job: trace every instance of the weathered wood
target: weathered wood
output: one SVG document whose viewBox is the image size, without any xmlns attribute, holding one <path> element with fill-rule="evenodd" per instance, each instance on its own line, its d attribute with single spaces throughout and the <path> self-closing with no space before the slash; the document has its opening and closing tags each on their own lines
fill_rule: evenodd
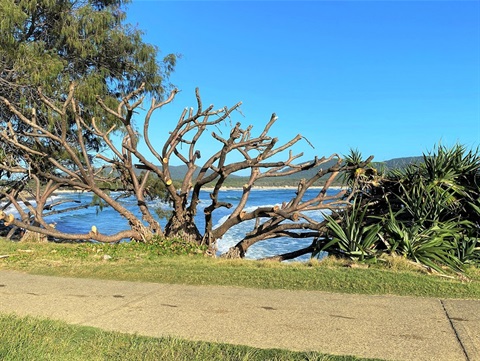
<svg viewBox="0 0 480 361">
<path fill-rule="evenodd" d="M 359 165 L 347 166 L 338 154 L 299 162 L 304 153 L 294 153 L 291 148 L 303 141 L 312 146 L 300 133 L 283 143 L 269 134 L 278 119 L 274 112 L 260 134 L 254 135 L 252 126 L 243 127 L 241 123 L 229 123 L 241 104 L 215 109 L 213 105 L 204 108 L 199 89 L 195 90 L 196 108 L 185 108 L 176 123 L 169 132 L 166 142 L 160 147 L 154 144 L 150 128 L 154 112 L 173 101 L 179 90 L 174 89 L 164 101 L 152 100 L 144 118 L 141 135 L 133 125 L 136 112 L 143 102 L 143 85 L 123 98 L 114 108 L 98 97 L 98 103 L 105 114 L 98 114 L 99 119 L 107 116 L 116 119 L 117 123 L 106 129 L 94 118 L 88 120 L 75 98 L 75 84 L 71 83 L 64 99 L 56 100 L 49 99 L 39 90 L 39 100 L 52 114 L 51 125 L 40 124 L 34 112 L 25 115 L 1 95 L 0 102 L 10 110 L 23 125 L 22 132 L 17 132 L 10 124 L 0 130 L 0 139 L 11 148 L 22 161 L 15 165 L 0 162 L 0 171 L 11 172 L 24 177 L 23 185 L 29 180 L 35 184 L 32 194 L 36 204 L 21 198 L 15 187 L 0 190 L 0 195 L 13 205 L 19 214 L 18 220 L 3 214 L 6 223 L 27 230 L 23 239 L 32 237 L 42 241 L 49 237 L 70 240 L 94 240 L 102 242 L 117 242 L 124 238 L 148 243 L 154 235 L 177 237 L 207 245 L 213 250 L 218 241 L 230 230 L 243 222 L 254 221 L 254 227 L 227 252 L 227 257 L 244 257 L 249 248 L 256 243 L 281 237 L 315 239 L 323 236 L 326 228 L 309 217 L 309 211 L 341 209 L 348 206 L 353 193 L 340 190 L 334 195 L 327 195 L 327 190 L 341 173 L 363 167 L 371 158 Z M 110 207 L 127 220 L 130 228 L 112 235 L 103 234 L 100 225 L 92 225 L 91 231 L 86 234 L 70 234 L 51 227 L 43 218 L 48 214 L 64 212 L 47 205 L 48 199 L 62 186 L 93 193 L 99 204 Z M 299 181 L 295 195 L 280 205 L 252 209 L 246 207 L 256 180 L 303 174 L 314 169 L 315 173 L 310 178 Z M 163 184 L 173 207 L 172 215 L 163 231 L 146 200 L 148 194 L 147 181 L 136 173 L 138 169 L 153 173 Z M 221 200 L 220 193 L 227 179 L 238 172 L 248 173 L 248 181 L 243 185 L 241 198 L 236 205 Z M 109 183 L 120 183 L 123 191 L 135 197 L 139 216 L 110 195 L 108 188 Z M 200 204 L 200 191 L 211 186 L 209 204 L 204 205 L 205 229 L 199 230 L 195 222 Z M 185 164 L 187 171 L 179 187 L 173 182 L 170 166 L 173 161 Z M 208 155 L 198 149 L 198 141 L 210 133 L 211 141 L 219 146 Z M 213 215 L 220 208 L 232 209 L 224 222 L 214 228 Z M 323 176 L 327 179 L 323 187 L 310 198 L 305 195 Z M 93 137 L 106 148 L 94 152 L 86 146 Z M 311 246 L 286 255 L 278 255 L 278 260 L 311 251 Z M 117 144 L 111 134 L 115 129 L 122 133 L 122 140 Z M 51 149 L 62 149 L 63 159 L 57 159 Z M 39 146 L 28 147 L 23 144 L 35 144 Z M 68 135 L 65 129 L 75 129 Z M 227 125 L 227 131 L 220 130 Z"/>
</svg>

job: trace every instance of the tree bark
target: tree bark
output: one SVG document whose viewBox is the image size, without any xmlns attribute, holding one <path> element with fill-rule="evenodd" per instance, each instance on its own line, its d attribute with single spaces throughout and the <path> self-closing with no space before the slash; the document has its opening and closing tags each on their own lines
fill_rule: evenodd
<svg viewBox="0 0 480 361">
<path fill-rule="evenodd" d="M 174 213 L 172 217 L 169 220 L 165 228 L 165 237 L 172 237 L 179 238 L 193 243 L 202 244 L 203 238 L 196 225 L 193 215 L 186 211 Z"/>
</svg>

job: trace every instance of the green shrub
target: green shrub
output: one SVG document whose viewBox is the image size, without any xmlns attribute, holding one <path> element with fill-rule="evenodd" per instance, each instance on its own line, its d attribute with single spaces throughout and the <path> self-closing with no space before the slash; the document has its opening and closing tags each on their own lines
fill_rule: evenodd
<svg viewBox="0 0 480 361">
<path fill-rule="evenodd" d="M 480 155 L 478 149 L 469 151 L 463 146 L 457 145 L 451 148 L 438 146 L 433 153 L 424 154 L 423 162 L 413 164 L 381 174 L 370 168 L 370 174 L 350 174 L 346 181 L 356 193 L 352 205 L 342 213 L 337 221 L 327 215 L 328 227 L 331 238 L 322 248 L 328 252 L 338 256 L 362 259 L 378 257 L 382 253 L 402 256 L 439 272 L 445 266 L 457 271 L 467 264 L 480 266 Z M 361 160 L 361 155 L 355 150 L 348 159 L 352 164 Z"/>
</svg>

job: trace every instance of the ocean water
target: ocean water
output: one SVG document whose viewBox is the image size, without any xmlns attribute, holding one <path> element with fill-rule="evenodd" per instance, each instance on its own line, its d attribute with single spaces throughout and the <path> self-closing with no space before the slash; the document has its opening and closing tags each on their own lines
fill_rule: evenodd
<svg viewBox="0 0 480 361">
<path fill-rule="evenodd" d="M 88 208 L 66 213 L 53 215 L 45 218 L 49 223 L 55 222 L 57 229 L 71 233 L 88 233 L 94 224 L 102 234 L 112 234 L 129 228 L 127 221 L 111 208 L 107 207 L 102 210 L 92 206 Z M 256 259 L 292 251 L 307 246 L 311 243 L 311 239 L 303 240 L 293 239 L 287 237 L 262 241 L 250 247 L 247 253 L 246 258 Z M 285 188 L 277 189 L 257 189 L 252 191 L 246 206 L 245 210 L 249 211 L 261 206 L 270 206 L 279 205 L 283 202 L 287 202 L 295 196 L 295 189 Z M 246 233 L 253 229 L 255 220 L 245 222 L 230 229 L 217 244 L 219 254 L 223 253 L 240 241 Z M 242 190 L 229 189 L 220 191 L 219 200 L 233 204 L 232 209 L 220 208 L 214 211 L 213 216 L 214 228 L 223 223 L 238 203 L 242 194 Z M 76 206 L 90 203 L 92 199 L 92 194 L 77 192 L 75 193 L 61 193 L 52 198 L 50 204 L 59 201 L 69 201 L 56 207 L 57 210 L 71 206 Z M 196 220 L 199 230 L 203 233 L 205 223 L 203 209 L 210 204 L 209 191 L 202 191 Z M 140 216 L 136 206 L 135 197 L 122 198 L 120 202 L 136 214 Z M 169 205 L 157 200 L 149 202 L 151 209 L 158 207 L 170 209 Z M 313 211 L 308 214 L 314 220 L 323 220 L 323 211 Z M 305 199 L 309 199 L 318 193 L 318 189 L 311 189 L 307 191 Z M 308 260 L 310 256 L 306 255 L 297 260 Z M 160 223 L 164 227 L 167 221 L 162 219 Z M 335 190 L 328 190 L 332 193 L 338 192 Z"/>
</svg>

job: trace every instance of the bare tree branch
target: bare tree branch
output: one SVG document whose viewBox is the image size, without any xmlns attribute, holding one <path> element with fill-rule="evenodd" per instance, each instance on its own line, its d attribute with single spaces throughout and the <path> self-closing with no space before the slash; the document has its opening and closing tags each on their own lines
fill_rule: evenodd
<svg viewBox="0 0 480 361">
<path fill-rule="evenodd" d="M 11 225 L 60 239 L 95 240 L 102 242 L 116 242 L 126 237 L 148 243 L 154 235 L 177 237 L 208 245 L 211 251 L 228 231 L 242 223 L 249 221 L 254 226 L 225 255 L 231 257 L 244 257 L 251 245 L 262 241 L 283 238 L 312 240 L 310 246 L 278 256 L 272 255 L 271 259 L 283 260 L 313 252 L 316 242 L 324 237 L 326 229 L 324 220 L 315 220 L 309 212 L 321 210 L 336 211 L 350 206 L 350 200 L 356 189 L 329 191 L 339 175 L 367 165 L 372 158 L 354 166 L 347 166 L 338 154 L 302 161 L 303 154 L 292 151 L 302 140 L 314 147 L 305 137 L 299 134 L 284 142 L 269 135 L 278 118 L 274 112 L 258 135 L 254 134 L 252 124 L 244 128 L 239 121 L 233 124 L 233 111 L 239 111 L 240 103 L 215 110 L 213 104 L 204 109 L 199 90 L 195 91 L 196 109 L 185 108 L 162 147 L 154 144 L 150 128 L 155 111 L 173 102 L 178 90 L 174 89 L 164 101 L 152 100 L 144 118 L 141 136 L 134 126 L 137 110 L 143 103 L 143 86 L 124 96 L 112 109 L 102 98 L 96 98 L 101 110 L 90 119 L 85 119 L 75 97 L 75 84 L 72 83 L 62 101 L 49 100 L 39 89 L 39 104 L 48 108 L 52 119 L 39 121 L 34 109 L 28 114 L 24 114 L 6 98 L 0 96 L 0 102 L 18 119 L 18 127 L 7 122 L 0 130 L 0 138 L 14 153 L 0 159 L 0 171 L 22 175 L 36 184 L 31 191 L 34 203 L 11 187 L 0 193 L 20 213 L 20 220 L 12 220 Z M 89 192 L 105 205 L 110 207 L 127 220 L 130 228 L 112 235 L 102 234 L 95 225 L 88 234 L 72 234 L 59 231 L 45 221 L 44 216 L 66 211 L 56 209 L 46 203 L 54 193 L 64 187 Z M 310 177 L 299 180 L 294 196 L 280 205 L 251 209 L 246 207 L 257 180 L 302 175 L 309 171 Z M 146 200 L 149 175 L 155 175 L 166 191 L 173 207 L 172 215 L 163 230 Z M 240 172 L 248 173 L 240 199 L 236 205 L 221 200 L 220 195 L 229 177 Z M 135 198 L 140 217 L 125 206 L 120 199 L 111 197 L 105 184 L 119 184 L 122 190 Z M 185 165 L 186 172 L 178 188 L 171 176 L 171 165 L 174 160 Z M 216 151 L 210 152 L 198 148 L 199 140 L 209 136 L 218 147 Z M 213 217 L 218 209 L 228 209 L 230 213 L 223 223 L 214 228 Z M 199 212 L 200 194 L 207 186 L 211 187 L 209 203 Z M 199 231 L 196 221 L 197 213 L 205 218 L 205 228 Z M 95 150 L 88 146 L 93 138 L 104 148 Z M 116 121 L 115 125 L 107 125 L 102 121 L 113 117 Z M 86 205 L 69 206 L 69 211 L 84 209 Z M 313 193 L 308 191 L 321 183 L 321 187 Z M 147 170 L 143 175 L 138 174 L 138 169 Z"/>
</svg>

